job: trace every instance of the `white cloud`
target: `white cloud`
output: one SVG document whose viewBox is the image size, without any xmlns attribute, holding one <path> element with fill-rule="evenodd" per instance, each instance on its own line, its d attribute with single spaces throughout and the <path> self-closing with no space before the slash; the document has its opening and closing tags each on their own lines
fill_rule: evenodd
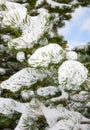
<svg viewBox="0 0 90 130">
<path fill-rule="evenodd" d="M 65 26 L 62 28 L 58 29 L 58 33 L 61 35 L 66 36 L 64 35 L 69 35 L 71 31 L 71 26 L 69 24 L 71 23 L 67 22 L 66 22 Z"/>
<path fill-rule="evenodd" d="M 80 8 L 76 9 L 76 11 L 72 13 L 72 19 L 70 21 L 66 21 L 66 23 L 64 27 L 59 29 L 59 31 L 58 31 L 60 35 L 63 35 L 68 42 L 70 46 L 70 48 L 72 48 L 76 46 L 86 44 L 86 43 L 90 38 L 89 36 L 86 35 L 89 33 L 90 33 L 90 14 L 89 16 L 90 12 L 90 8 L 85 7 L 81 8 L 83 7 L 78 7 Z M 86 37 L 84 36 L 87 36 L 87 41 L 86 38 Z M 86 40 L 86 42 L 84 41 Z"/>
<path fill-rule="evenodd" d="M 81 30 L 84 31 L 82 30 L 86 31 L 90 31 L 90 17 L 86 19 L 83 21 L 83 22 Z"/>
<path fill-rule="evenodd" d="M 58 31 L 60 35 L 61 34 L 65 36 L 66 35 L 70 35 L 72 31 L 73 28 L 78 25 L 81 25 L 82 20 L 80 19 L 83 19 L 85 16 L 87 12 L 87 8 L 85 8 L 79 7 L 79 8 L 75 10 L 72 14 L 72 19 L 69 21 L 67 21 L 66 20 L 65 25 L 62 29 L 61 27 Z"/>
<path fill-rule="evenodd" d="M 80 7 L 76 9 L 75 12 L 72 13 L 72 18 L 73 16 L 72 21 L 74 21 L 75 23 L 78 22 L 86 15 L 87 10 L 86 6 L 85 8 Z"/>
</svg>

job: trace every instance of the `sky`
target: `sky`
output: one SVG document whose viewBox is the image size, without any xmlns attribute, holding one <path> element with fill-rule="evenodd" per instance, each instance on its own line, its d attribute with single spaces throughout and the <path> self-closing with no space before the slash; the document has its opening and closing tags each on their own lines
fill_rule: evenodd
<svg viewBox="0 0 90 130">
<path fill-rule="evenodd" d="M 62 34 L 64 36 L 65 40 L 67 40 L 70 46 L 73 47 L 85 44 L 88 42 L 90 42 L 90 7 L 86 8 L 88 7 L 79 7 L 79 8 L 75 10 L 76 11 L 72 13 L 72 19 L 70 21 L 66 21 L 66 25 L 62 28 L 59 29 L 59 34 Z"/>
</svg>

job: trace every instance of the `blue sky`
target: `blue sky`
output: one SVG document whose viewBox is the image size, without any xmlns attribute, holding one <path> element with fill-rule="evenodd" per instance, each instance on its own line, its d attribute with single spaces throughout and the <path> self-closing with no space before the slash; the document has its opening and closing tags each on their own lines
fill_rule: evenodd
<svg viewBox="0 0 90 130">
<path fill-rule="evenodd" d="M 64 37 L 68 42 L 71 47 L 73 47 L 78 45 L 87 44 L 85 43 L 90 42 L 90 7 L 86 8 L 87 7 L 81 8 L 83 7 L 79 7 L 73 14 L 72 12 L 72 19 L 70 21 L 66 21 L 66 25 L 61 29 L 60 27 L 59 32 L 59 33 L 63 35 Z"/>
</svg>

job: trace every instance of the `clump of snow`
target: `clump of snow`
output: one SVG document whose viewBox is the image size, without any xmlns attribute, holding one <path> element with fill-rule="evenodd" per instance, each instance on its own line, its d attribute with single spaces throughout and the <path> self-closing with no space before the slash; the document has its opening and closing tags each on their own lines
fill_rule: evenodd
<svg viewBox="0 0 90 130">
<path fill-rule="evenodd" d="M 79 87 L 87 78 L 88 71 L 84 66 L 84 65 L 77 61 L 67 60 L 69 61 L 65 61 L 59 68 L 58 73 L 58 78 L 60 87 L 62 87 L 69 90 L 72 89 L 79 89 Z"/>
<path fill-rule="evenodd" d="M 37 16 L 31 17 L 33 16 L 29 17 L 28 15 L 26 22 L 27 21 L 24 25 L 21 26 L 22 34 L 20 37 L 13 39 L 12 40 L 8 42 L 8 46 L 11 48 L 14 47 L 15 49 L 30 48 L 31 48 L 35 45 L 33 44 L 37 44 L 39 39 L 40 39 L 45 32 L 47 32 L 47 31 L 49 28 L 49 22 L 47 23 L 48 20 L 50 15 L 47 13 L 44 12 L 42 13 Z"/>
<path fill-rule="evenodd" d="M 28 63 L 31 65 L 29 66 L 36 67 L 48 67 L 48 66 L 50 63 L 55 64 L 59 63 L 64 57 L 64 50 L 57 44 L 50 44 L 44 47 L 42 47 L 36 50 L 33 55 L 29 58 Z"/>
<path fill-rule="evenodd" d="M 90 120 L 84 117 L 79 113 L 78 112 L 70 111 L 61 106 L 57 106 L 56 108 L 52 108 L 46 107 L 43 105 L 41 105 L 41 108 L 44 115 L 50 128 L 46 129 L 49 130 L 72 130 L 75 126 L 76 128 L 77 123 L 79 126 L 79 124 L 82 126 L 82 123 L 81 125 L 80 122 L 84 120 L 90 121 Z M 89 126 L 88 124 L 87 126 Z M 88 130 L 87 128 L 86 130 Z"/>
<path fill-rule="evenodd" d="M 21 103 L 9 98 L 4 98 L 0 97 L 0 113 L 2 113 L 6 115 L 8 115 L 12 114 L 16 111 L 22 113 L 23 113 L 24 105 Z"/>
<path fill-rule="evenodd" d="M 89 93 L 85 91 L 81 91 L 79 94 L 79 98 L 78 98 L 80 102 L 84 102 L 88 100 L 89 96 L 88 93 L 89 95 Z"/>
<path fill-rule="evenodd" d="M 37 95 L 44 97 L 50 96 L 54 96 L 58 91 L 57 87 L 53 86 L 48 86 L 46 87 L 41 87 L 38 89 L 37 90 Z"/>
<path fill-rule="evenodd" d="M 34 126 L 34 130 L 38 129 L 37 128 L 36 126 L 35 128 L 35 124 L 38 119 L 38 117 L 42 117 L 43 114 L 41 109 L 40 106 L 40 102 L 36 99 L 32 99 L 30 103 L 26 103 L 25 106 L 25 108 L 23 114 L 22 114 L 17 126 L 16 126 L 15 130 L 21 130 L 28 129 L 26 130 L 32 129 L 32 126 Z M 25 122 L 26 120 L 26 124 Z"/>
<path fill-rule="evenodd" d="M 11 40 L 11 36 L 9 35 L 2 35 L 1 37 L 4 41 L 5 42 L 9 42 L 7 41 Z"/>
<path fill-rule="evenodd" d="M 0 68 L 0 75 L 4 75 L 6 72 L 7 71 L 3 68 Z"/>
<path fill-rule="evenodd" d="M 2 25 L 3 23 L 3 27 L 4 26 L 19 27 L 21 23 L 22 25 L 23 21 L 25 21 L 27 13 L 27 9 L 23 6 L 20 4 L 12 2 L 6 2 L 5 7 L 6 5 L 6 9 L 7 8 L 5 12 L 6 12 L 3 18 Z"/>
<path fill-rule="evenodd" d="M 49 100 L 53 102 L 64 101 L 68 99 L 68 93 L 66 93 L 62 88 L 61 92 L 62 92 L 61 96 L 57 97 L 53 97 L 52 99 Z"/>
<path fill-rule="evenodd" d="M 11 48 L 19 49 L 26 48 L 31 48 L 35 45 L 33 44 L 37 44 L 39 39 L 43 36 L 44 33 L 48 31 L 50 23 L 49 21 L 50 15 L 47 11 L 48 10 L 42 9 L 40 9 L 44 11 L 42 11 L 38 10 L 40 14 L 37 16 L 30 16 L 27 14 L 27 10 L 25 6 L 17 3 L 11 2 L 7 2 L 3 4 L 6 6 L 6 11 L 5 9 L 4 14 L 2 18 L 2 27 L 4 27 L 9 26 L 13 28 L 17 28 L 21 30 L 22 33 L 20 37 L 12 39 L 9 39 L 8 42 L 8 46 Z"/>
<path fill-rule="evenodd" d="M 86 105 L 86 106 L 90 108 L 90 103 L 89 101 Z"/>
<path fill-rule="evenodd" d="M 53 0 L 46 0 L 46 1 L 52 8 L 56 8 L 57 7 L 62 8 L 64 6 L 69 6 L 71 5 L 59 3 Z"/>
<path fill-rule="evenodd" d="M 21 51 L 22 52 L 18 52 L 16 56 L 16 59 L 21 62 L 23 62 L 25 59 L 25 53 Z"/>
<path fill-rule="evenodd" d="M 45 1 L 43 0 L 37 0 L 36 3 L 35 7 L 38 7 L 40 5 Z"/>
<path fill-rule="evenodd" d="M 48 10 L 44 8 L 40 8 L 40 10 L 39 8 L 37 12 L 41 14 L 42 13 L 48 13 Z"/>
<path fill-rule="evenodd" d="M 88 100 L 89 96 L 88 97 L 88 92 L 84 91 L 82 91 L 78 94 L 75 94 L 70 96 L 70 99 L 74 100 L 72 101 L 81 102 L 86 102 Z"/>
<path fill-rule="evenodd" d="M 6 4 L 4 3 L 8 0 L 0 0 L 0 5 Z"/>
<path fill-rule="evenodd" d="M 75 130 L 79 129 L 86 130 L 90 129 L 87 124 L 84 126 L 80 124 L 82 120 L 86 121 L 90 121 L 90 120 L 85 118 L 80 114 L 78 112 L 70 111 L 61 106 L 54 106 L 53 104 L 58 102 L 59 101 L 67 100 L 69 95 L 68 94 L 64 89 L 71 90 L 77 90 L 82 83 L 87 79 L 87 74 L 88 72 L 86 68 L 79 62 L 73 60 L 77 60 L 77 55 L 76 53 L 72 51 L 68 51 L 67 53 L 66 51 L 66 57 L 69 61 L 66 61 L 59 67 L 58 72 L 59 87 L 51 86 L 43 87 L 37 86 L 39 87 L 36 91 L 30 90 L 22 90 L 21 95 L 22 99 L 26 101 L 27 100 L 31 98 L 33 99 L 28 103 L 21 103 L 9 98 L 0 98 L 0 113 L 2 113 L 8 116 L 16 111 L 22 114 L 17 126 L 16 126 L 15 130 L 33 129 L 31 128 L 33 125 L 36 130 L 38 130 L 37 126 L 34 126 L 35 124 L 38 119 L 38 117 L 42 118 L 42 115 L 48 125 L 45 129 L 46 130 L 61 130 L 59 129 L 66 130 Z M 39 14 L 38 16 L 30 16 L 27 14 L 27 10 L 24 6 L 27 4 L 19 4 L 11 2 L 9 2 L 5 0 L 0 0 L 0 5 L 4 4 L 6 7 L 5 11 L 0 12 L 0 18 L 3 18 L 2 23 L 0 20 L 0 24 L 4 23 L 2 27 L 9 26 L 13 28 L 19 28 L 22 32 L 21 36 L 17 38 L 13 39 L 12 38 L 12 37 L 6 35 L 2 36 L 3 40 L 9 41 L 7 45 L 11 48 L 15 47 L 14 48 L 18 50 L 24 48 L 31 48 L 36 44 L 45 45 L 49 42 L 42 38 L 43 34 L 47 32 L 50 29 L 51 32 L 52 28 L 51 30 L 52 23 L 51 26 L 49 21 L 50 15 L 47 10 L 43 8 L 39 9 L 37 9 Z M 25 89 L 33 87 L 32 85 L 38 82 L 38 81 L 42 81 L 49 76 L 51 76 L 51 73 L 43 67 L 47 67 L 51 64 L 57 64 L 61 62 L 65 57 L 65 51 L 57 44 L 50 44 L 46 46 L 36 50 L 31 56 L 27 55 L 28 61 L 28 62 L 32 68 L 28 67 L 23 69 L 10 77 L 8 80 L 4 81 L 0 84 L 1 89 L 8 89 L 13 92 L 15 92 L 25 87 Z M 81 107 L 80 103 L 78 101 L 82 102 L 87 100 L 88 98 L 88 93 L 84 91 L 82 91 L 78 94 L 78 98 L 76 98 L 77 94 L 69 98 L 75 99 L 76 103 L 77 106 Z M 72 6 L 69 4 L 62 4 L 53 0 L 46 0 L 46 3 L 50 5 L 53 8 L 59 7 L 60 8 L 67 6 Z M 46 103 L 50 102 L 49 106 L 47 107 L 37 99 L 34 98 L 39 97 L 39 96 L 43 97 L 45 100 L 45 97 L 51 96 L 54 97 L 46 101 Z M 18 61 L 23 62 L 25 59 L 25 55 L 23 51 L 17 53 L 16 57 Z M 44 0 L 37 0 L 36 4 L 36 8 L 44 2 Z M 0 75 L 4 74 L 5 72 L 4 68 L 0 68 Z M 54 23 L 58 21 L 58 14 L 55 14 L 56 19 L 55 17 Z M 49 31 L 49 34 L 52 38 L 54 35 L 54 33 L 50 32 Z M 90 102 L 86 103 L 86 107 L 90 107 Z M 86 82 L 90 87 L 90 82 L 88 79 Z M 61 94 L 59 97 L 57 94 L 57 92 Z M 27 124 L 25 128 L 25 120 Z M 37 67 L 38 69 L 37 69 L 33 67 Z M 11 1 L 15 1 L 13 0 L 8 0 Z M 53 71 L 52 67 L 50 71 L 52 70 Z M 74 103 L 73 108 L 75 105 Z M 73 2 L 70 3 L 73 4 Z M 17 1 L 19 0 L 14 0 Z M 22 0 L 25 1 L 27 0 Z"/>
<path fill-rule="evenodd" d="M 66 59 L 71 60 L 77 60 L 78 56 L 76 52 L 72 51 L 67 51 L 66 54 Z"/>
<path fill-rule="evenodd" d="M 40 69 L 31 68 L 27 67 L 29 68 L 25 68 L 21 70 L 15 74 L 11 76 L 8 80 L 2 82 L 0 87 L 3 89 L 8 89 L 13 92 L 17 91 L 22 87 L 26 87 L 24 86 L 29 87 L 34 84 L 38 81 L 41 81 L 50 75 L 50 72 L 47 70 L 42 69 L 38 70 Z"/>
<path fill-rule="evenodd" d="M 26 100 L 30 98 L 35 96 L 34 91 L 30 90 L 23 90 L 21 93 L 21 95 L 22 99 Z"/>
<path fill-rule="evenodd" d="M 82 128 L 82 124 L 79 124 L 83 121 L 90 121 L 90 120 L 84 117 L 79 113 L 78 112 L 70 111 L 60 105 L 53 107 L 46 107 L 44 104 L 40 103 L 38 99 L 33 98 L 30 103 L 21 103 L 16 101 L 12 99 L 6 98 L 8 99 L 2 98 L 0 98 L 0 113 L 2 113 L 8 116 L 11 114 L 13 114 L 15 111 L 20 113 L 22 114 L 17 126 L 16 126 L 15 130 L 23 130 L 25 128 L 30 129 L 28 128 L 32 128 L 33 124 L 34 126 L 39 117 L 45 117 L 46 120 L 48 125 L 47 130 L 61 130 L 59 129 L 68 130 L 74 129 L 78 126 L 77 125 L 81 128 Z M 87 126 L 83 128 L 89 128 L 90 128 L 88 124 L 85 125 Z M 25 120 L 26 122 L 26 127 L 25 124 Z M 87 130 L 89 129 L 85 129 Z"/>
</svg>

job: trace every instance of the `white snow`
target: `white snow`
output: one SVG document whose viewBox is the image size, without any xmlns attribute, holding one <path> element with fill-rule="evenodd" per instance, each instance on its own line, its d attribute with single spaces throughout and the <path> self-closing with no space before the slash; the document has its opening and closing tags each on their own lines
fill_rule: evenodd
<svg viewBox="0 0 90 130">
<path fill-rule="evenodd" d="M 6 5 L 6 9 L 7 8 L 5 12 L 6 12 L 6 13 L 3 18 L 3 22 L 2 20 L 3 24 L 2 22 L 3 26 L 8 26 L 15 27 L 15 28 L 20 26 L 20 23 L 21 25 L 26 18 L 27 13 L 27 9 L 23 6 L 20 4 L 19 4 L 12 2 L 6 2 L 5 7 Z"/>
<path fill-rule="evenodd" d="M 79 113 L 78 112 L 70 111 L 60 105 L 59 105 L 55 107 L 47 107 L 41 103 L 40 103 L 38 99 L 33 98 L 30 103 L 21 103 L 16 101 L 12 99 L 6 98 L 8 99 L 2 98 L 0 98 L 0 113 L 2 113 L 8 116 L 11 114 L 12 114 L 16 111 L 22 114 L 17 126 L 16 126 L 15 130 L 23 130 L 25 128 L 29 129 L 29 128 L 33 127 L 31 126 L 36 124 L 35 123 L 38 119 L 38 117 L 42 117 L 42 116 L 46 118 L 47 123 L 49 127 L 47 127 L 47 130 L 73 130 L 71 129 L 78 130 L 75 128 L 85 128 L 85 130 L 88 130 L 90 127 L 87 123 L 86 126 L 83 127 L 83 125 L 79 123 L 82 121 L 90 121 L 90 120 L 84 117 Z M 26 122 L 26 127 L 25 124 L 25 120 Z M 77 127 L 78 126 L 80 127 Z"/>
<path fill-rule="evenodd" d="M 21 62 L 23 62 L 25 59 L 25 53 L 21 51 L 16 54 L 16 59 Z"/>
<path fill-rule="evenodd" d="M 50 5 L 51 5 L 52 8 L 56 8 L 57 7 L 62 8 L 64 6 L 69 6 L 71 5 L 59 3 L 53 0 L 46 0 L 46 2 Z"/>
<path fill-rule="evenodd" d="M 4 75 L 6 72 L 7 71 L 3 68 L 0 68 L 0 75 Z"/>
<path fill-rule="evenodd" d="M 40 14 L 37 16 L 30 16 L 27 14 L 27 10 L 25 6 L 17 3 L 11 2 L 7 2 L 5 3 L 4 3 L 6 7 L 6 10 L 4 12 L 2 23 L 3 28 L 5 26 L 11 26 L 11 27 L 20 29 L 22 31 L 22 35 L 20 37 L 8 40 L 8 46 L 11 48 L 19 49 L 26 48 L 31 48 L 36 44 L 37 44 L 39 39 L 43 36 L 44 33 L 48 31 L 50 23 L 46 21 L 49 21 L 50 15 L 45 9 L 40 9 L 43 10 L 43 11 L 38 10 Z"/>
<path fill-rule="evenodd" d="M 89 101 L 86 105 L 86 106 L 90 108 L 90 103 Z"/>
<path fill-rule="evenodd" d="M 35 96 L 34 91 L 30 90 L 23 90 L 21 93 L 22 99 L 25 100 L 29 99 L 30 97 L 34 97 Z"/>
<path fill-rule="evenodd" d="M 12 40 L 8 42 L 8 46 L 11 48 L 14 47 L 15 49 L 28 48 L 32 48 L 36 43 L 37 45 L 38 41 L 42 36 L 49 28 L 49 22 L 47 25 L 47 21 L 49 18 L 49 14 L 44 12 L 42 13 L 41 14 L 37 16 L 31 17 L 28 16 L 27 21 L 24 25 L 21 26 L 22 34 L 20 37 L 13 39 Z"/>
<path fill-rule="evenodd" d="M 60 105 L 54 108 L 45 107 L 44 105 L 41 105 L 41 108 L 44 115 L 50 128 L 46 129 L 49 130 L 72 130 L 77 124 L 79 125 L 82 120 L 86 120 L 88 121 L 89 119 L 83 117 L 80 113 L 72 111 L 70 111 L 61 106 Z M 90 128 L 89 125 L 86 125 L 86 127 Z M 89 130 L 87 129 L 86 129 L 84 130 Z"/>
<path fill-rule="evenodd" d="M 46 45 L 45 47 L 42 47 L 36 50 L 29 59 L 28 62 L 30 65 L 30 66 L 35 67 L 48 67 L 48 66 L 50 63 L 55 64 L 60 63 L 58 62 L 62 62 L 61 61 L 64 57 L 64 50 L 61 48 L 62 47 L 57 44 L 48 44 L 50 45 Z"/>
<path fill-rule="evenodd" d="M 32 48 L 38 41 L 43 35 L 44 33 L 48 31 L 50 22 L 46 22 L 49 20 L 50 14 L 44 9 L 43 8 L 43 12 L 39 10 L 38 10 L 40 14 L 37 16 L 33 16 L 35 17 L 27 15 L 27 11 L 26 7 L 23 6 L 23 5 L 12 2 L 7 2 L 5 3 L 4 3 L 6 7 L 5 14 L 4 13 L 2 23 L 3 27 L 6 26 L 10 26 L 14 28 L 18 28 L 22 31 L 22 35 L 20 37 L 12 39 L 9 40 L 8 45 L 10 48 L 14 47 L 15 49 L 28 48 Z"/>
<path fill-rule="evenodd" d="M 40 5 L 45 1 L 43 0 L 37 0 L 36 3 L 35 7 L 38 7 Z"/>
<path fill-rule="evenodd" d="M 31 55 L 27 55 L 28 61 L 30 67 L 25 68 L 13 75 L 8 79 L 0 84 L 0 89 L 7 89 L 13 92 L 15 92 L 21 89 L 25 88 L 25 90 L 21 91 L 20 95 L 24 101 L 25 101 L 31 98 L 30 102 L 24 103 L 18 102 L 12 99 L 8 98 L 4 98 L 0 97 L 0 113 L 10 116 L 11 113 L 12 115 L 15 111 L 21 113 L 21 116 L 19 121 L 18 124 L 14 130 L 21 130 L 28 129 L 26 130 L 33 129 L 30 127 L 34 126 L 35 130 L 39 130 L 35 124 L 39 117 L 41 118 L 44 117 L 46 122 L 48 126 L 44 129 L 47 130 L 78 130 L 76 129 L 88 130 L 90 129 L 90 125 L 83 125 L 79 123 L 82 121 L 90 121 L 90 120 L 84 117 L 79 113 L 74 111 L 70 111 L 60 105 L 56 105 L 54 106 L 53 104 L 66 99 L 67 100 L 69 95 L 68 94 L 64 89 L 69 90 L 75 90 L 79 89 L 80 85 L 86 81 L 86 83 L 90 88 L 90 81 L 87 77 L 88 71 L 84 66 L 84 65 L 77 61 L 74 61 L 78 58 L 77 54 L 73 51 L 69 51 L 65 52 L 58 44 L 52 43 L 48 44 L 47 40 L 45 39 L 39 40 L 42 38 L 43 34 L 52 29 L 52 25 L 49 21 L 50 15 L 46 9 L 42 8 L 38 9 L 39 16 L 30 16 L 27 14 L 27 10 L 24 6 L 28 3 L 20 5 L 22 4 L 13 3 L 19 0 L 0 0 L 0 5 L 4 4 L 6 7 L 5 11 L 0 10 L 0 18 L 4 18 L 3 19 L 0 23 L 2 27 L 9 26 L 11 27 L 20 29 L 22 32 L 21 36 L 17 38 L 12 39 L 12 37 L 5 35 L 1 36 L 4 41 L 8 42 L 8 46 L 17 50 L 22 49 L 28 48 L 31 49 L 35 44 L 39 44 L 45 46 L 38 49 Z M 43 67 L 47 67 L 51 64 L 57 64 L 64 60 L 66 57 L 68 60 L 62 63 L 58 70 L 58 76 L 59 86 L 48 86 L 44 87 L 38 86 L 37 90 L 33 91 L 31 87 L 33 85 L 39 81 L 43 81 L 44 79 L 50 77 L 53 72 L 57 70 L 58 69 L 53 70 L 53 65 L 49 72 L 46 68 Z M 81 91 L 81 92 L 70 97 L 76 101 L 76 106 L 77 104 L 80 108 L 81 107 L 79 102 L 77 101 L 86 101 L 88 98 L 88 92 L 84 91 Z M 60 7 L 58 8 L 63 8 L 63 6 L 71 6 L 70 4 L 72 4 L 76 2 L 75 0 L 69 4 L 63 4 L 60 3 L 53 0 L 46 0 L 47 4 L 48 4 L 53 8 Z M 53 96 L 53 98 L 47 100 L 46 103 L 50 102 L 50 106 L 46 107 L 42 102 L 35 98 L 36 96 L 37 98 L 40 96 L 44 98 L 48 96 Z M 25 55 L 23 51 L 19 51 L 16 56 L 17 60 L 21 62 L 25 61 Z M 35 6 L 37 7 L 42 4 L 45 0 L 37 0 Z M 6 73 L 5 69 L 4 68 L 0 68 L 0 75 L 2 75 Z M 56 19 L 52 22 L 57 22 L 58 20 L 58 14 L 55 14 Z M 85 107 L 89 108 L 90 106 L 90 102 L 88 102 Z M 53 32 L 49 32 L 49 33 L 52 38 L 54 34 Z M 57 92 L 61 94 L 60 96 L 56 96 Z M 52 77 L 53 81 L 57 77 Z M 25 120 L 27 124 L 25 128 Z M 31 90 L 27 90 L 27 89 L 31 88 Z M 8 2 L 10 1 L 15 1 L 13 2 Z M 25 1 L 27 0 L 22 0 Z M 74 109 L 69 109 L 72 110 Z"/>
<path fill-rule="evenodd" d="M 1 37 L 4 41 L 5 42 L 9 42 L 7 41 L 11 40 L 11 36 L 9 35 L 2 35 Z"/>
<path fill-rule="evenodd" d="M 62 88 L 61 92 L 62 92 L 61 96 L 52 98 L 52 99 L 49 100 L 53 102 L 64 101 L 68 99 L 68 93 L 66 93 Z"/>
<path fill-rule="evenodd" d="M 83 64 L 77 61 L 69 60 L 67 61 L 66 61 L 59 67 L 58 74 L 58 78 L 60 86 L 61 87 L 62 87 L 69 90 L 71 89 L 75 89 L 75 90 L 79 89 L 79 87 L 87 78 L 88 71 L 84 66 Z"/>
<path fill-rule="evenodd" d="M 50 72 L 47 70 L 42 69 L 38 70 L 40 69 L 31 68 L 27 67 L 29 68 L 25 68 L 21 70 L 13 75 L 7 80 L 2 82 L 0 86 L 2 89 L 8 89 L 13 92 L 17 91 L 21 88 L 24 87 L 28 87 L 28 88 L 32 85 L 36 83 L 37 81 L 41 81 L 50 75 Z"/>
<path fill-rule="evenodd" d="M 4 98 L 0 97 L 0 113 L 2 113 L 6 115 L 8 115 L 12 114 L 16 111 L 22 113 L 23 113 L 24 108 L 24 104 L 21 103 L 9 98 Z"/>
<path fill-rule="evenodd" d="M 0 0 L 0 5 L 6 4 L 4 3 L 8 0 Z"/>
<path fill-rule="evenodd" d="M 66 54 L 66 59 L 71 60 L 77 60 L 78 58 L 78 56 L 76 52 L 72 51 L 67 51 Z"/>
<path fill-rule="evenodd" d="M 41 87 L 37 89 L 37 95 L 44 97 L 50 96 L 54 96 L 58 91 L 58 88 L 54 86 L 49 86 L 45 87 Z"/>
</svg>

